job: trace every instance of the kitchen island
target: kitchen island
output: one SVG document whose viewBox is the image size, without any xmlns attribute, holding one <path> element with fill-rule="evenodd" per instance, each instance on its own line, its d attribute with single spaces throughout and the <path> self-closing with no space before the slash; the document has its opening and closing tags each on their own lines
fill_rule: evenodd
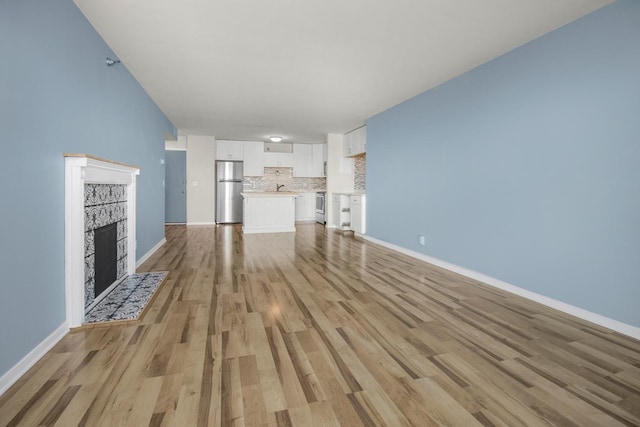
<svg viewBox="0 0 640 427">
<path fill-rule="evenodd" d="M 295 232 L 295 199 L 299 193 L 291 192 L 243 192 L 243 232 L 247 234 L 256 233 Z"/>
</svg>

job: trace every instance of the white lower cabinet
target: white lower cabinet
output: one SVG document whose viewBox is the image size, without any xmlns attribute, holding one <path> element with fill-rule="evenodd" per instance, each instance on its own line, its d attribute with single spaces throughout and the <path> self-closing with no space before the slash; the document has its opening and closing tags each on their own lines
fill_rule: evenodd
<svg viewBox="0 0 640 427">
<path fill-rule="evenodd" d="M 333 224 L 337 229 L 342 230 L 351 230 L 350 195 L 336 193 L 332 197 L 332 208 Z"/>
<path fill-rule="evenodd" d="M 245 195 L 243 203 L 243 233 L 250 233 L 295 232 L 295 195 L 287 196 L 278 195 L 273 197 L 261 196 Z"/>
<path fill-rule="evenodd" d="M 366 195 L 352 195 L 350 198 L 351 224 L 351 227 L 356 235 L 364 235 L 366 232 Z"/>
<path fill-rule="evenodd" d="M 306 193 L 300 193 L 295 201 L 295 221 L 315 221 L 315 194 L 317 193 L 311 192 Z"/>
</svg>

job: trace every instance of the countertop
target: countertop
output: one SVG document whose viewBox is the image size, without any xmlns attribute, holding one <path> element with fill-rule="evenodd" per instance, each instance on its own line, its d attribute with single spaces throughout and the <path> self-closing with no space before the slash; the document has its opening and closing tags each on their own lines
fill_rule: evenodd
<svg viewBox="0 0 640 427">
<path fill-rule="evenodd" d="M 282 191 L 278 192 L 242 192 L 241 195 L 246 198 L 246 197 L 267 198 L 272 198 L 277 197 L 275 198 L 286 197 L 297 197 L 301 194 L 298 192 L 293 192 Z"/>
<path fill-rule="evenodd" d="M 356 191 L 352 192 L 334 192 L 330 194 L 341 195 L 351 196 L 353 195 L 364 196 L 367 194 L 364 192 L 359 191 Z"/>
</svg>

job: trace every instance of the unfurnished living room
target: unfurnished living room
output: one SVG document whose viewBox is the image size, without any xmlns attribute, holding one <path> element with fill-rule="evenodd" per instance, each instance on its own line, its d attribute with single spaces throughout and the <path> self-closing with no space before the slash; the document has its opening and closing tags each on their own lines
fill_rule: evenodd
<svg viewBox="0 0 640 427">
<path fill-rule="evenodd" d="M 500 0 L 244 1 L 1 0 L 0 5 L 0 126 L 4 154 L 0 254 L 0 426 L 229 426 L 233 425 L 354 426 L 640 426 L 640 25 L 640 0 Z"/>
</svg>

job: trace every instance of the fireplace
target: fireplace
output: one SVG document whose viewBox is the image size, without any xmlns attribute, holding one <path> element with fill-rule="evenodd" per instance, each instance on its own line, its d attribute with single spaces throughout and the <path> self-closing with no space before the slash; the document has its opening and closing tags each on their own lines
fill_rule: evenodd
<svg viewBox="0 0 640 427">
<path fill-rule="evenodd" d="M 117 222 L 101 227 L 94 231 L 95 252 L 94 257 L 94 268 L 95 274 L 94 281 L 94 295 L 99 296 L 117 280 L 117 262 L 118 258 L 117 249 Z"/>
<path fill-rule="evenodd" d="M 127 239 L 128 235 L 127 218 L 127 192 L 126 185 L 116 184 L 91 183 L 85 185 L 84 201 L 85 257 L 84 267 L 85 279 L 85 310 L 89 311 L 104 295 L 102 295 L 111 285 L 124 279 L 127 275 Z"/>
<path fill-rule="evenodd" d="M 135 273 L 135 227 L 136 177 L 140 170 L 136 167 L 83 154 L 65 154 L 65 284 L 67 320 L 70 328 L 82 325 L 86 310 L 90 309 L 107 291 L 129 275 Z"/>
</svg>

